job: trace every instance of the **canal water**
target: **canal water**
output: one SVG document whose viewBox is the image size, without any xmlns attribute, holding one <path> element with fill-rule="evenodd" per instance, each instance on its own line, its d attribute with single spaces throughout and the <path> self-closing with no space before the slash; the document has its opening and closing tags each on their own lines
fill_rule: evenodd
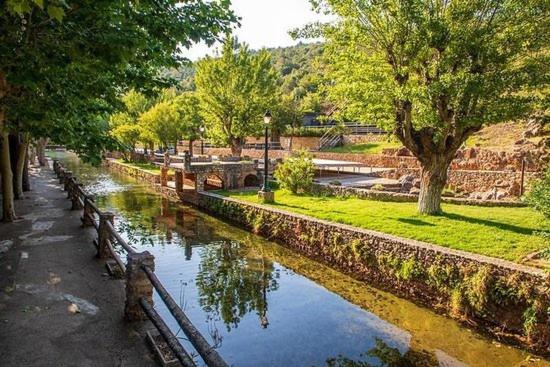
<svg viewBox="0 0 550 367">
<path fill-rule="evenodd" d="M 96 195 L 100 209 L 114 211 L 116 227 L 138 251 L 149 250 L 156 258 L 156 272 L 163 283 L 191 320 L 228 363 L 236 367 L 253 366 L 470 366 L 498 367 L 519 366 L 550 366 L 549 362 L 531 356 L 526 352 L 501 344 L 462 327 L 456 322 L 351 278 L 276 244 L 249 233 L 187 206 L 170 202 L 152 190 L 143 182 L 99 168 L 95 168 L 79 163 L 75 156 L 68 153 L 52 153 L 74 172 L 90 193 Z M 190 346 L 160 299 L 155 295 L 156 308 L 190 351 Z"/>
</svg>

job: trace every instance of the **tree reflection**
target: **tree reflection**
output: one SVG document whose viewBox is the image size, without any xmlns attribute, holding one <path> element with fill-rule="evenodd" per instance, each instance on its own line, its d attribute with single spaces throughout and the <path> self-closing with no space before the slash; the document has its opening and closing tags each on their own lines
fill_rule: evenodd
<svg viewBox="0 0 550 367">
<path fill-rule="evenodd" d="M 376 358 L 379 362 L 374 364 L 367 361 L 363 361 L 353 360 L 342 356 L 328 359 L 326 363 L 327 367 L 438 367 L 439 365 L 437 358 L 433 353 L 425 350 L 415 350 L 411 348 L 402 354 L 397 348 L 393 348 L 387 345 L 383 340 L 376 338 L 376 346 L 360 356 L 365 357 Z"/>
<path fill-rule="evenodd" d="M 253 248 L 244 245 L 240 242 L 226 240 L 212 243 L 202 249 L 201 260 L 197 277 L 197 285 L 199 293 L 199 303 L 206 313 L 213 313 L 219 316 L 227 326 L 228 331 L 237 327 L 240 321 L 247 313 L 255 311 L 259 318 L 260 327 L 266 328 L 269 323 L 267 315 L 268 306 L 267 301 L 267 293 L 278 289 L 278 282 L 273 278 L 274 268 L 273 263 L 265 258 L 262 253 L 256 253 Z"/>
</svg>

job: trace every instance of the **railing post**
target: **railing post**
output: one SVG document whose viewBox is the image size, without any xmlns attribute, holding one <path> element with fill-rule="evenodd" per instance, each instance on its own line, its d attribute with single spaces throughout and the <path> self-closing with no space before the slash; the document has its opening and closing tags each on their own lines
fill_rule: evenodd
<svg viewBox="0 0 550 367">
<path fill-rule="evenodd" d="M 63 184 L 64 182 L 64 177 L 65 171 L 63 167 L 60 167 L 58 174 L 59 182 L 59 184 Z"/>
<path fill-rule="evenodd" d="M 145 321 L 147 317 L 140 305 L 140 298 L 144 298 L 149 304 L 153 305 L 153 286 L 145 273 L 142 269 L 143 265 L 155 271 L 154 256 L 147 251 L 141 253 L 128 253 L 127 257 L 126 274 L 126 291 L 125 314 L 125 319 L 129 321 Z"/>
<path fill-rule="evenodd" d="M 72 177 L 72 171 L 65 171 L 63 181 L 64 187 L 64 191 L 69 191 L 70 187 L 70 181 Z"/>
<path fill-rule="evenodd" d="M 79 199 L 80 197 L 80 193 L 83 185 L 82 184 L 78 184 L 74 178 L 73 179 L 73 187 L 71 191 L 71 199 L 72 203 L 71 210 L 80 210 L 84 209 Z"/>
<path fill-rule="evenodd" d="M 107 226 L 107 222 L 114 223 L 114 214 L 110 212 L 104 212 L 99 215 L 99 225 L 98 246 L 97 257 L 101 259 L 106 259 L 111 257 L 110 251 L 107 244 L 107 241 L 111 240 L 112 236 Z"/>
<path fill-rule="evenodd" d="M 82 222 L 82 226 L 85 227 L 93 226 L 93 220 L 94 212 L 92 207 L 90 203 L 93 202 L 93 198 L 91 196 L 87 195 L 84 198 L 84 206 L 83 217 L 81 218 Z"/>
<path fill-rule="evenodd" d="M 59 166 L 59 161 L 56 159 L 54 159 L 53 162 L 53 167 L 54 173 L 56 173 L 57 174 Z"/>
<path fill-rule="evenodd" d="M 169 168 L 164 166 L 161 166 L 160 170 L 161 172 L 161 176 L 160 180 L 161 184 L 162 187 L 166 187 L 168 184 L 168 172 Z"/>
<path fill-rule="evenodd" d="M 177 193 L 181 193 L 183 191 L 184 179 L 183 175 L 184 175 L 183 171 L 179 170 L 176 170 L 175 173 L 175 188 Z"/>
</svg>

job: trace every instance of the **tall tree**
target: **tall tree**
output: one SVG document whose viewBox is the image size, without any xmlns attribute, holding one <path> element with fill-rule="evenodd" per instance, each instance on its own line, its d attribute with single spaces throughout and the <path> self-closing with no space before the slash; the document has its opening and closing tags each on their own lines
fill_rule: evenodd
<svg viewBox="0 0 550 367">
<path fill-rule="evenodd" d="M 134 152 L 138 142 L 140 142 L 143 134 L 143 128 L 139 122 L 140 117 L 151 105 L 151 101 L 142 94 L 133 90 L 131 90 L 120 98 L 124 104 L 125 110 L 112 114 L 109 119 L 109 126 L 112 136 L 116 138 L 124 147 L 125 152 L 129 150 Z"/>
<path fill-rule="evenodd" d="M 181 136 L 178 123 L 179 117 L 178 111 L 175 105 L 170 101 L 161 101 L 140 116 L 140 124 L 154 135 L 157 142 L 165 149 L 169 147 L 170 143 L 176 142 Z"/>
<path fill-rule="evenodd" d="M 15 126 L 23 126 L 33 138 L 48 137 L 53 143 L 65 145 L 86 158 L 99 161 L 103 148 L 112 143 L 108 136 L 107 115 L 120 106 L 117 100 L 119 94 L 133 87 L 144 90 L 166 86 L 169 81 L 159 76 L 160 68 L 175 67 L 181 65 L 183 49 L 200 40 L 212 43 L 219 33 L 224 33 L 236 19 L 225 0 L 214 1 L 196 0 L 182 3 L 174 0 L 149 0 L 134 2 L 119 0 L 49 1 L 12 0 L 0 3 L 0 147 L 0 167 L 3 183 L 3 220 L 10 221 L 14 220 L 12 174 L 9 164 L 10 159 L 8 133 L 15 130 Z"/>
<path fill-rule="evenodd" d="M 329 42 L 325 52 L 330 64 L 328 76 L 331 81 L 329 88 L 330 97 L 338 102 L 339 113 L 366 121 L 392 126 L 397 137 L 418 159 L 422 167 L 419 206 L 420 213 L 432 214 L 440 212 L 441 193 L 447 181 L 447 171 L 457 151 L 468 137 L 486 124 L 496 123 L 523 116 L 533 107 L 533 96 L 523 92 L 534 86 L 548 85 L 548 57 L 546 37 L 549 33 L 549 2 L 541 0 L 386 0 L 382 1 L 360 0 L 325 0 L 312 2 L 321 9 L 329 10 L 340 16 L 336 24 L 324 26 L 323 31 Z"/>
<path fill-rule="evenodd" d="M 189 150 L 190 154 L 193 154 L 193 142 L 201 137 L 200 129 L 204 122 L 200 112 L 199 100 L 195 92 L 185 92 L 175 98 L 172 102 L 178 112 L 179 116 L 177 123 L 181 138 L 189 141 Z"/>
<path fill-rule="evenodd" d="M 269 53 L 264 50 L 253 54 L 246 45 L 240 44 L 231 36 L 227 36 L 220 57 L 208 57 L 198 63 L 195 80 L 197 91 L 201 104 L 209 135 L 214 141 L 231 146 L 233 156 L 240 156 L 247 136 L 260 135 L 262 130 L 262 114 L 268 109 L 274 106 L 277 100 L 277 85 L 278 75 L 272 66 Z"/>
</svg>

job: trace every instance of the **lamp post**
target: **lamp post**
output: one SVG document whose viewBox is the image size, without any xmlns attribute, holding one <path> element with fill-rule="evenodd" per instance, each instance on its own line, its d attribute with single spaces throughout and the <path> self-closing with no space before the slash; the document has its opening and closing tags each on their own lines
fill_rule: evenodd
<svg viewBox="0 0 550 367">
<path fill-rule="evenodd" d="M 204 134 L 205 128 L 204 126 L 200 126 L 199 131 L 200 129 L 201 143 L 201 155 L 204 155 Z"/>
<path fill-rule="evenodd" d="M 263 185 L 261 189 L 258 194 L 260 198 L 263 202 L 274 202 L 274 193 L 269 189 L 268 178 L 269 158 L 268 153 L 269 149 L 268 140 L 268 129 L 272 119 L 272 115 L 268 110 L 264 115 L 265 135 L 264 158 L 264 166 Z"/>
</svg>

